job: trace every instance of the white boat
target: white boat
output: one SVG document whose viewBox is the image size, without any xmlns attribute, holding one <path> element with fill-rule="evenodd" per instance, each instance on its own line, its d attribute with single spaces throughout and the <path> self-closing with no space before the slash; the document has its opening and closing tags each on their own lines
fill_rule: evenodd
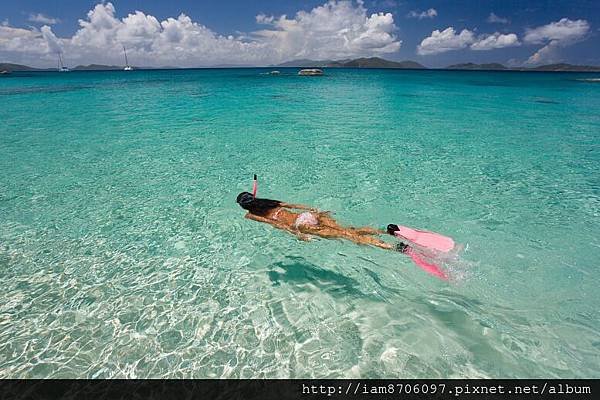
<svg viewBox="0 0 600 400">
<path fill-rule="evenodd" d="M 70 69 L 64 66 L 63 61 L 61 55 L 61 53 L 58 53 L 58 71 L 61 72 L 70 72 Z"/>
<path fill-rule="evenodd" d="M 298 72 L 298 75 L 307 76 L 319 76 L 323 75 L 323 71 L 321 69 L 315 68 L 311 68 L 313 69 L 303 69 Z"/>
<path fill-rule="evenodd" d="M 10 71 L 6 70 L 2 70 L 1 72 L 0 70 L 0 75 L 9 75 L 10 73 Z"/>
<path fill-rule="evenodd" d="M 280 75 L 280 71 L 276 70 L 272 71 L 271 71 L 267 74 L 274 75 Z"/>
<path fill-rule="evenodd" d="M 126 66 L 124 67 L 124 71 L 132 71 L 133 69 L 130 65 L 129 67 L 126 51 L 125 46 L 123 46 L 124 53 Z"/>
</svg>

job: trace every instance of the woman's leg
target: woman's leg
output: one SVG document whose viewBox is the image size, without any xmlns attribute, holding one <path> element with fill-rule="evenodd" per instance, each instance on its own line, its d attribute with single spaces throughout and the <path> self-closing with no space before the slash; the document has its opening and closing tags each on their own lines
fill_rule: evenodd
<svg viewBox="0 0 600 400">
<path fill-rule="evenodd" d="M 332 218 L 326 213 L 319 213 L 318 217 L 320 225 L 326 227 L 343 231 L 352 230 L 358 234 L 365 235 L 378 235 L 384 233 L 386 233 L 371 227 L 361 227 L 357 228 L 351 227 L 345 227 L 341 226 Z"/>
<path fill-rule="evenodd" d="M 362 236 L 354 237 L 352 240 L 357 243 L 360 244 L 376 246 L 377 247 L 388 250 L 392 250 L 395 248 L 394 245 L 385 242 L 379 239 L 370 236 L 360 235 Z"/>
<path fill-rule="evenodd" d="M 327 227 L 319 226 L 315 227 L 313 226 L 301 226 L 297 229 L 303 233 L 321 237 L 330 239 L 333 238 L 341 238 L 345 236 L 340 230 Z"/>
<path fill-rule="evenodd" d="M 386 233 L 382 231 L 375 228 L 369 227 L 360 227 L 358 228 L 350 228 L 352 229 L 359 234 L 364 235 L 377 235 Z"/>
<path fill-rule="evenodd" d="M 351 228 L 343 229 L 338 229 L 327 227 L 321 225 L 317 227 L 307 226 L 300 226 L 299 231 L 303 233 L 317 236 L 329 239 L 339 238 L 346 239 L 358 244 L 375 246 L 387 250 L 394 250 L 394 245 L 385 242 L 379 239 L 364 234 L 360 234 Z"/>
</svg>

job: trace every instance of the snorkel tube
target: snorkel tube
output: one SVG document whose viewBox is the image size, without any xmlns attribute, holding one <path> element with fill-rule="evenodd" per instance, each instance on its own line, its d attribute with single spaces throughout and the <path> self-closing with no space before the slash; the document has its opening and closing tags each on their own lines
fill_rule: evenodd
<svg viewBox="0 0 600 400">
<path fill-rule="evenodd" d="M 253 185 L 252 194 L 255 198 L 256 197 L 257 191 L 257 176 L 258 175 L 254 174 Z"/>
</svg>

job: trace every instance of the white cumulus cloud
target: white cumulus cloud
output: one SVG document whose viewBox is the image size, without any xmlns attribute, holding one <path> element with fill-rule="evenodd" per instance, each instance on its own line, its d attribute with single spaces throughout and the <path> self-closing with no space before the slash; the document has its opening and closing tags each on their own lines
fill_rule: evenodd
<svg viewBox="0 0 600 400">
<path fill-rule="evenodd" d="M 491 12 L 486 21 L 489 23 L 496 23 L 507 24 L 510 22 L 507 18 L 501 17 L 497 15 L 493 12 Z"/>
<path fill-rule="evenodd" d="M 467 29 L 463 29 L 460 33 L 456 32 L 453 27 L 449 27 L 442 31 L 438 30 L 434 30 L 429 37 L 423 39 L 417 49 L 417 53 L 420 55 L 428 55 L 441 53 L 453 50 L 463 49 L 471 44 L 475 41 L 475 36 L 473 32 Z"/>
<path fill-rule="evenodd" d="M 416 18 L 420 19 L 429 18 L 433 18 L 437 16 L 438 15 L 437 10 L 433 8 L 429 8 L 428 10 L 424 11 L 413 10 L 408 13 L 407 16 L 409 18 Z"/>
<path fill-rule="evenodd" d="M 559 59 L 559 50 L 560 46 L 554 42 L 550 42 L 545 46 L 541 48 L 528 58 L 525 64 L 537 65 L 542 64 L 547 64 L 556 63 Z"/>
<path fill-rule="evenodd" d="M 32 39 L 39 36 L 39 32 L 33 29 L 29 29 L 15 28 L 8 25 L 1 24 L 0 27 L 0 46 L 6 45 L 11 41 L 18 38 L 28 38 Z"/>
<path fill-rule="evenodd" d="M 567 18 L 562 18 L 561 20 L 554 22 L 532 29 L 527 29 L 524 38 L 525 43 L 540 44 L 549 41 L 557 40 L 566 43 L 573 43 L 580 40 L 588 33 L 590 28 L 589 23 L 585 20 L 576 20 L 574 21 Z"/>
<path fill-rule="evenodd" d="M 222 36 L 184 14 L 160 21 L 155 17 L 138 10 L 119 19 L 111 2 L 97 4 L 79 23 L 80 27 L 71 38 L 57 38 L 47 24 L 39 31 L 6 26 L 0 27 L 0 58 L 18 60 L 38 64 L 55 59 L 55 52 L 62 51 L 71 64 L 103 63 L 108 64 L 123 64 L 122 46 L 126 47 L 131 64 L 141 66 L 161 66 L 170 65 L 186 67 L 222 64 L 269 64 L 299 58 L 321 59 L 381 55 L 398 51 L 402 42 L 395 34 L 397 29 L 392 13 L 368 13 L 362 1 L 332 0 L 309 11 L 299 11 L 293 16 L 269 16 L 262 14 L 256 16 L 257 23 L 264 25 L 264 29 L 237 36 Z"/>
<path fill-rule="evenodd" d="M 57 18 L 55 18 L 47 16 L 41 13 L 36 13 L 38 14 L 30 14 L 28 20 L 31 22 L 40 23 L 49 25 L 53 25 L 58 23 L 61 21 Z"/>
<path fill-rule="evenodd" d="M 478 40 L 472 44 L 471 44 L 470 48 L 473 50 L 489 50 L 508 47 L 517 46 L 521 44 L 518 39 L 517 35 L 513 33 L 507 34 L 501 34 L 497 32 L 489 35 L 484 35 L 478 38 Z"/>
<path fill-rule="evenodd" d="M 392 13 L 375 13 L 368 15 L 361 1 L 355 6 L 351 1 L 330 1 L 324 5 L 316 7 L 309 12 L 300 11 L 292 19 L 284 15 L 277 18 L 261 15 L 256 18 L 258 22 L 270 25 L 270 29 L 253 32 L 260 42 L 265 44 L 276 53 L 280 59 L 293 58 L 313 58 L 317 59 L 350 57 L 391 53 L 399 50 L 401 43 L 394 34 L 396 28 Z"/>
<path fill-rule="evenodd" d="M 429 55 L 468 48 L 479 51 L 489 50 L 520 45 L 517 35 L 513 33 L 505 34 L 501 34 L 497 32 L 492 34 L 484 34 L 476 36 L 474 32 L 464 28 L 459 34 L 453 27 L 449 27 L 442 31 L 435 30 L 417 46 L 417 53 L 420 55 Z"/>
<path fill-rule="evenodd" d="M 28 53 L 34 55 L 36 58 L 47 51 L 47 46 L 43 40 L 40 32 L 35 29 L 28 29 L 16 28 L 6 25 L 0 25 L 0 58 L 8 61 L 12 60 L 11 55 L 23 53 Z"/>
<path fill-rule="evenodd" d="M 573 44 L 585 39 L 590 30 L 590 24 L 585 20 L 571 20 L 567 18 L 563 18 L 558 21 L 532 29 L 527 29 L 523 41 L 528 44 L 546 44 L 530 57 L 527 62 L 529 64 L 536 64 L 556 62 L 559 56 L 559 49 Z"/>
<path fill-rule="evenodd" d="M 45 25 L 40 29 L 42 37 L 45 42 L 47 46 L 48 51 L 54 53 L 62 53 L 62 48 L 57 37 L 54 34 L 49 26 Z"/>
</svg>

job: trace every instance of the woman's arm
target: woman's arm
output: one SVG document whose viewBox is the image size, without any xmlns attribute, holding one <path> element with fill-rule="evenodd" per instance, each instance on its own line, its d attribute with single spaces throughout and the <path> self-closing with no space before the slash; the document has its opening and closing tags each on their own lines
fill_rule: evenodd
<svg viewBox="0 0 600 400">
<path fill-rule="evenodd" d="M 307 241 L 311 240 L 309 236 L 298 231 L 283 223 L 276 221 L 260 216 L 249 213 L 245 214 L 245 218 L 251 219 L 260 222 L 266 223 L 271 225 L 275 227 L 289 232 L 297 236 L 300 240 Z"/>
</svg>

